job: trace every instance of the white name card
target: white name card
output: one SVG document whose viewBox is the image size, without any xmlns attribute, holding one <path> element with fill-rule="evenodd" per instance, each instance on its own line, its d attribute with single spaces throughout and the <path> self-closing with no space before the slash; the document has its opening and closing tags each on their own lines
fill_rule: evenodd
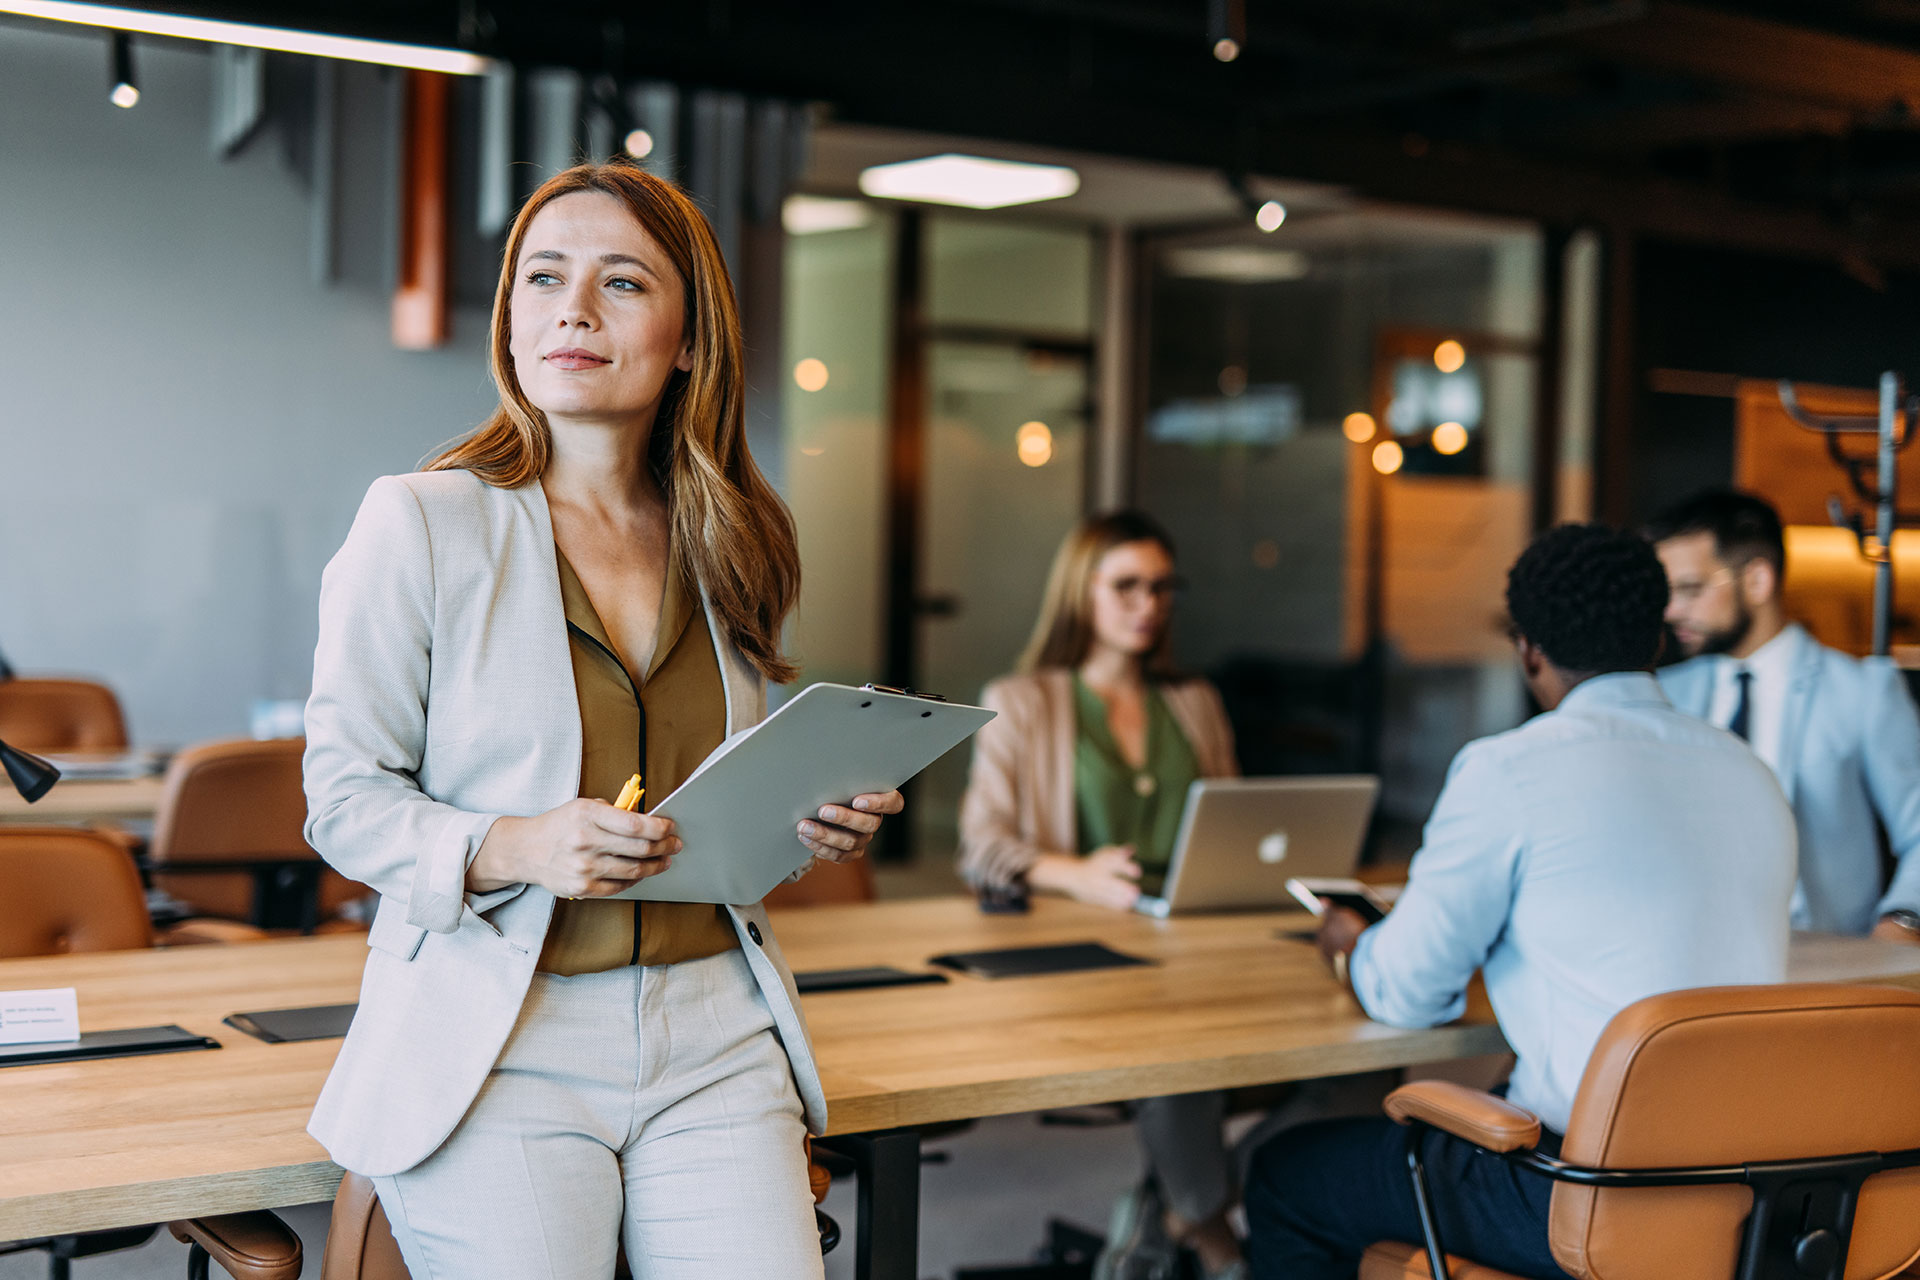
<svg viewBox="0 0 1920 1280">
<path fill-rule="evenodd" d="M 77 1041 L 80 1037 L 76 990 L 72 988 L 0 992 L 0 1045 Z"/>
</svg>

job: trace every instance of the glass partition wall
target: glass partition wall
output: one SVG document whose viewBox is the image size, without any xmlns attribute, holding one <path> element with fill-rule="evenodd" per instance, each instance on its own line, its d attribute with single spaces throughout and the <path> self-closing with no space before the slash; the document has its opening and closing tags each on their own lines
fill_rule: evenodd
<svg viewBox="0 0 1920 1280">
<path fill-rule="evenodd" d="M 1176 636 L 1183 660 L 1221 683 L 1248 773 L 1369 771 L 1383 774 L 1384 853 L 1402 853 L 1438 791 L 1449 758 L 1468 739 L 1516 725 L 1527 709 L 1504 629 L 1503 574 L 1533 529 L 1543 239 L 1535 227 L 1422 213 L 1360 208 L 1290 221 L 1270 236 L 1249 229 L 1149 241 L 1146 316 L 1146 413 L 1136 469 L 1138 501 L 1169 523 L 1190 585 Z"/>
<path fill-rule="evenodd" d="M 1290 219 L 1271 236 L 1237 224 L 1209 231 L 1139 236 L 1137 312 L 1104 321 L 1132 326 L 1139 413 L 1131 460 L 1132 500 L 1170 526 L 1188 585 L 1175 624 L 1180 662 L 1220 683 L 1248 773 L 1381 772 L 1384 855 L 1407 852 L 1455 751 L 1468 739 L 1515 725 L 1528 711 L 1504 630 L 1503 575 L 1543 512 L 1541 488 L 1578 461 L 1541 429 L 1562 415 L 1541 376 L 1544 237 L 1531 225 L 1373 207 L 1352 207 Z M 882 680 L 967 699 L 1015 664 L 1032 626 L 1052 550 L 1089 503 L 1100 232 L 1079 223 L 801 197 L 807 217 L 789 220 L 783 346 L 786 491 L 799 523 L 806 586 L 789 638 L 806 682 Z M 930 887 L 952 856 L 968 752 L 962 748 L 924 774 L 887 856 L 920 859 Z"/>
<path fill-rule="evenodd" d="M 803 603 L 788 638 L 804 669 L 798 687 L 816 680 L 902 684 L 971 702 L 989 679 L 1012 670 L 1029 633 L 1052 550 L 1084 509 L 1095 286 L 1093 233 L 1077 225 L 818 200 L 801 204 L 816 218 L 828 202 L 837 207 L 828 229 L 795 231 L 788 243 L 784 369 L 786 494 L 801 529 Z M 908 820 L 886 854 L 950 863 L 969 754 L 963 747 L 927 770 L 916 783 Z"/>
</svg>

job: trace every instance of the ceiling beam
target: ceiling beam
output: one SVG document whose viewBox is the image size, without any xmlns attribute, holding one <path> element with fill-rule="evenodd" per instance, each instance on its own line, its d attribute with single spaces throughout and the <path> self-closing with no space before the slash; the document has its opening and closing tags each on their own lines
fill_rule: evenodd
<svg viewBox="0 0 1920 1280">
<path fill-rule="evenodd" d="M 1655 3 L 1640 21 L 1595 28 L 1571 38 L 1575 46 L 1625 63 L 1679 73 L 1714 84 L 1766 95 L 1872 113 L 1899 112 L 1920 117 L 1920 53 L 1790 24 L 1676 3 Z"/>
<path fill-rule="evenodd" d="M 1813 136 L 1837 137 L 1845 134 L 1855 123 L 1855 114 L 1845 109 L 1816 103 L 1744 96 L 1711 101 L 1668 103 L 1580 121 L 1576 124 L 1543 130 L 1539 137 L 1551 143 L 1620 154 L 1640 154 L 1675 147 L 1730 144 L 1748 141 Z"/>
</svg>

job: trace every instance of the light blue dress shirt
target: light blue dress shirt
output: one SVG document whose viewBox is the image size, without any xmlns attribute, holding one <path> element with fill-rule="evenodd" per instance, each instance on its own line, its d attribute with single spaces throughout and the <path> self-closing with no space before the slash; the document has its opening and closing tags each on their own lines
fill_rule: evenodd
<svg viewBox="0 0 1920 1280">
<path fill-rule="evenodd" d="M 1794 818 L 1771 772 L 1737 738 L 1674 710 L 1651 675 L 1618 672 L 1577 685 L 1559 707 L 1512 731 L 1470 743 L 1457 755 L 1412 864 L 1408 885 L 1387 919 L 1363 933 L 1349 963 L 1354 991 L 1371 1018 L 1400 1027 L 1434 1026 L 1461 1016 L 1473 972 L 1483 970 L 1490 1001 L 1517 1060 L 1508 1097 L 1563 1133 L 1581 1076 L 1603 1026 L 1623 1007 L 1650 994 L 1691 987 L 1770 983 L 1784 980 L 1795 864 Z"/>
</svg>

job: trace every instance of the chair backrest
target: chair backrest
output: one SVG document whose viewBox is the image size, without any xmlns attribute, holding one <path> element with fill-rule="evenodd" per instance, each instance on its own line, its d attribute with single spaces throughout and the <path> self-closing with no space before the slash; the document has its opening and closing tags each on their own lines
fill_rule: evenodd
<svg viewBox="0 0 1920 1280">
<path fill-rule="evenodd" d="M 410 1276 L 370 1179 L 347 1171 L 334 1198 L 321 1272 L 321 1280 L 410 1280 Z"/>
<path fill-rule="evenodd" d="M 245 871 L 168 875 L 166 869 L 200 863 L 251 860 L 318 860 L 302 834 L 307 810 L 302 783 L 303 738 L 258 741 L 249 739 L 200 743 L 174 756 L 166 776 L 150 845 L 155 885 L 207 915 L 244 920 L 251 916 L 255 879 Z M 320 900 L 321 916 L 370 890 L 330 871 L 322 873 Z"/>
<path fill-rule="evenodd" d="M 118 699 L 107 686 L 90 681 L 70 679 L 16 679 L 0 681 L 0 739 L 15 747 L 32 752 L 123 751 L 129 746 L 125 722 Z"/>
<path fill-rule="evenodd" d="M 874 873 L 868 856 L 845 863 L 818 862 L 799 880 L 777 886 L 764 900 L 764 906 L 774 910 L 800 907 L 872 902 L 876 897 Z"/>
<path fill-rule="evenodd" d="M 121 844 L 97 832 L 72 827 L 0 826 L 0 958 L 144 948 L 151 944 L 151 930 L 144 892 L 131 856 Z"/>
<path fill-rule="evenodd" d="M 1888 987 L 1787 984 L 1682 991 L 1640 1000 L 1615 1016 L 1599 1038 L 1576 1097 L 1561 1154 L 1569 1163 L 1614 1169 L 1738 1164 L 1920 1148 L 1920 994 Z M 1754 1200 L 1746 1186 L 1596 1189 L 1561 1183 L 1553 1190 L 1549 1242 L 1560 1265 L 1582 1280 L 1667 1280 L 1679 1276 L 1732 1277 L 1736 1270 L 1742 1227 Z M 1848 1280 L 1888 1276 L 1920 1256 L 1920 1169 L 1883 1172 L 1868 1179 L 1860 1194 L 1845 1274 Z"/>
</svg>

